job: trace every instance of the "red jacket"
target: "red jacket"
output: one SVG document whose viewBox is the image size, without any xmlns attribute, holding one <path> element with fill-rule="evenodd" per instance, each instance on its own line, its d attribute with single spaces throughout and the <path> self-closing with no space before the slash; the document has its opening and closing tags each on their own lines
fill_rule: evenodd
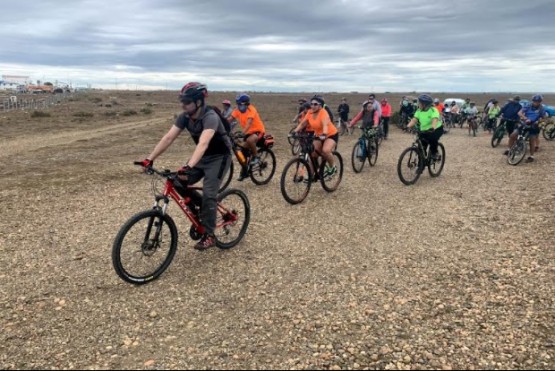
<svg viewBox="0 0 555 371">
<path fill-rule="evenodd" d="M 391 105 L 388 103 L 384 104 L 386 105 L 381 104 L 382 116 L 383 117 L 391 117 L 392 109 Z"/>
</svg>

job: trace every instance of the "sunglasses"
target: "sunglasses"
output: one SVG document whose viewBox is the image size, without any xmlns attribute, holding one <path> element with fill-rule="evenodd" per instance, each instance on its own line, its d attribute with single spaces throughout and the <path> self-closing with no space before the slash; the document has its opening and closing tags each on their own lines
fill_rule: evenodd
<svg viewBox="0 0 555 371">
<path fill-rule="evenodd" d="M 311 106 L 320 106 L 320 104 L 318 103 L 311 103 Z"/>
</svg>

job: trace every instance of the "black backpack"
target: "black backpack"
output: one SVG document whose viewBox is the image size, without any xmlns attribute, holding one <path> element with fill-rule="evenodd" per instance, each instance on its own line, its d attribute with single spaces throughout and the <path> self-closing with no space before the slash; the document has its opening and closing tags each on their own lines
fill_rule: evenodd
<svg viewBox="0 0 555 371">
<path fill-rule="evenodd" d="M 331 122 L 333 123 L 334 121 L 334 117 L 331 109 L 326 105 L 324 105 L 325 110 L 327 111 Z"/>
<path fill-rule="evenodd" d="M 211 109 L 212 110 L 217 114 L 221 121 L 227 134 L 229 135 L 231 132 L 231 126 L 227 119 L 223 117 L 221 110 L 217 107 L 213 106 L 208 106 L 207 105 L 206 110 L 208 113 Z"/>
</svg>

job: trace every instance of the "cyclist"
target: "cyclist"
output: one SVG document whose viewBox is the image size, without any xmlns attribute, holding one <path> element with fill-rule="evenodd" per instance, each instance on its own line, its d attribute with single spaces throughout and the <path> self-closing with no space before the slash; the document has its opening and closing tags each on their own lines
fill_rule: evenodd
<svg viewBox="0 0 555 371">
<path fill-rule="evenodd" d="M 402 102 L 400 111 L 402 120 L 403 120 L 402 125 L 402 129 L 406 131 L 406 123 L 408 123 L 413 117 L 415 112 L 414 108 L 412 104 L 410 104 L 409 100 L 405 99 Z"/>
<path fill-rule="evenodd" d="M 429 143 L 433 160 L 439 160 L 438 147 L 439 140 L 444 133 L 439 112 L 434 108 L 432 107 L 433 103 L 433 99 L 428 95 L 423 94 L 418 97 L 419 108 L 414 115 L 414 117 L 408 125 L 409 129 L 418 124 L 419 135 L 426 152 Z"/>
<path fill-rule="evenodd" d="M 486 125 L 488 132 L 490 132 L 495 129 L 495 124 L 498 116 L 500 115 L 501 109 L 496 99 L 492 100 L 491 105 L 488 109 L 487 112 L 487 125 Z"/>
<path fill-rule="evenodd" d="M 501 109 L 501 113 L 502 119 L 505 123 L 507 132 L 509 135 L 514 132 L 517 124 L 521 120 L 518 114 L 523 108 L 519 101 L 521 100 L 520 96 L 516 95 Z M 512 144 L 509 144 L 509 150 L 512 146 Z M 508 154 L 508 149 L 505 153 Z"/>
<path fill-rule="evenodd" d="M 379 124 L 380 118 L 379 113 L 373 104 L 366 104 L 363 110 L 357 114 L 357 116 L 351 120 L 350 127 L 354 126 L 356 123 L 362 119 L 362 124 L 361 126 L 363 130 L 368 129 L 372 127 L 376 128 Z"/>
<path fill-rule="evenodd" d="M 434 101 L 434 107 L 437 109 L 441 116 L 443 116 L 444 108 L 444 104 L 440 102 L 441 101 L 437 98 L 435 98 Z"/>
<path fill-rule="evenodd" d="M 298 111 L 292 121 L 293 123 L 297 124 L 300 122 L 300 118 L 301 114 L 305 111 L 304 106 L 307 102 L 307 100 L 303 98 L 300 98 L 298 101 Z"/>
<path fill-rule="evenodd" d="M 475 104 L 475 102 L 470 102 L 469 106 L 465 109 L 464 113 L 465 113 L 466 120 L 468 123 L 468 129 L 469 135 L 471 135 L 472 127 L 473 124 L 475 124 L 475 121 L 478 115 L 478 110 Z M 473 136 L 476 136 L 475 132 Z"/>
<path fill-rule="evenodd" d="M 518 136 L 524 130 L 529 130 L 530 146 L 530 155 L 527 159 L 527 162 L 533 162 L 535 152 L 538 146 L 538 136 L 540 132 L 540 129 L 538 125 L 540 120 L 544 118 L 546 113 L 544 108 L 542 105 L 543 97 L 540 95 L 535 95 L 532 99 L 532 103 L 528 106 L 523 108 L 518 114 L 519 117 L 523 123 L 514 131 L 510 137 L 509 142 L 511 148 Z"/>
<path fill-rule="evenodd" d="M 183 87 L 179 96 L 184 112 L 177 118 L 176 122 L 155 147 L 151 154 L 142 163 L 143 167 L 147 168 L 152 166 L 155 159 L 165 152 L 180 134 L 186 129 L 190 134 L 196 144 L 195 149 L 191 157 L 178 172 L 180 179 L 188 184 L 193 184 L 204 178 L 203 182 L 202 205 L 200 215 L 201 224 L 206 228 L 206 233 L 196 245 L 195 249 L 204 250 L 214 246 L 216 242 L 214 232 L 216 226 L 217 208 L 217 195 L 223 175 L 230 166 L 231 143 L 224 125 L 213 108 L 205 106 L 205 99 L 208 94 L 206 85 L 196 82 L 190 82 Z M 182 193 L 188 192 L 181 187 L 175 187 Z"/>
<path fill-rule="evenodd" d="M 233 110 L 231 107 L 231 102 L 227 99 L 222 101 L 222 109 L 221 114 L 222 112 L 222 117 L 229 121 L 230 119 L 231 114 Z M 231 130 L 232 129 L 236 126 L 237 122 L 236 120 L 232 120 L 230 123 Z"/>
<path fill-rule="evenodd" d="M 265 127 L 255 107 L 251 104 L 249 95 L 245 93 L 240 93 L 236 98 L 237 108 L 232 113 L 230 118 L 237 120 L 245 136 L 244 139 L 244 146 L 249 150 L 252 155 L 250 165 L 256 164 L 259 162 L 258 153 L 256 145 L 258 141 L 264 137 L 265 133 Z M 239 175 L 238 182 L 243 180 L 248 176 L 244 171 Z"/>
<path fill-rule="evenodd" d="M 338 107 L 337 112 L 339 113 L 340 119 L 343 122 L 347 123 L 348 119 L 350 108 L 346 101 L 346 98 L 342 98 L 342 102 Z"/>
<path fill-rule="evenodd" d="M 334 157 L 332 153 L 336 147 L 338 142 L 339 136 L 337 129 L 330 119 L 328 112 L 324 109 L 325 101 L 321 96 L 316 95 L 310 100 L 311 109 L 299 124 L 295 130 L 296 133 L 306 129 L 309 132 L 314 132 L 315 135 L 314 144 L 315 151 L 310 155 L 315 159 L 317 159 L 319 152 L 329 165 L 326 169 L 325 177 L 333 175 L 337 172 L 337 168 L 334 163 Z"/>
<path fill-rule="evenodd" d="M 382 121 L 384 133 L 384 139 L 386 140 L 388 139 L 389 125 L 390 120 L 392 112 L 392 108 L 387 99 L 385 98 L 381 100 Z"/>
</svg>

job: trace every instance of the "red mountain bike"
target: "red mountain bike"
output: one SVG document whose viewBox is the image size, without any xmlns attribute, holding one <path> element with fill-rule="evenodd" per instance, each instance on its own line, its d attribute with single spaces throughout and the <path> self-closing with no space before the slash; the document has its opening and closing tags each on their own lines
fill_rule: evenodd
<svg viewBox="0 0 555 371">
<path fill-rule="evenodd" d="M 153 181 L 153 188 L 155 196 L 155 203 L 152 209 L 140 212 L 132 217 L 122 226 L 115 239 L 112 250 L 112 261 L 116 272 L 124 281 L 138 285 L 148 283 L 158 278 L 169 266 L 177 251 L 178 231 L 174 221 L 167 212 L 170 200 L 174 200 L 192 224 L 189 233 L 192 240 L 199 240 L 206 231 L 199 220 L 202 197 L 200 193 L 203 188 L 183 185 L 178 178 L 176 172 L 160 171 L 149 167 L 146 172 L 150 175 L 157 175 Z M 215 231 L 217 248 L 228 249 L 237 245 L 245 235 L 250 221 L 250 206 L 248 198 L 241 190 L 229 189 L 218 195 L 216 230 Z M 155 189 L 161 178 L 165 180 L 163 192 L 159 192 Z M 142 165 L 139 161 L 134 165 Z"/>
</svg>

